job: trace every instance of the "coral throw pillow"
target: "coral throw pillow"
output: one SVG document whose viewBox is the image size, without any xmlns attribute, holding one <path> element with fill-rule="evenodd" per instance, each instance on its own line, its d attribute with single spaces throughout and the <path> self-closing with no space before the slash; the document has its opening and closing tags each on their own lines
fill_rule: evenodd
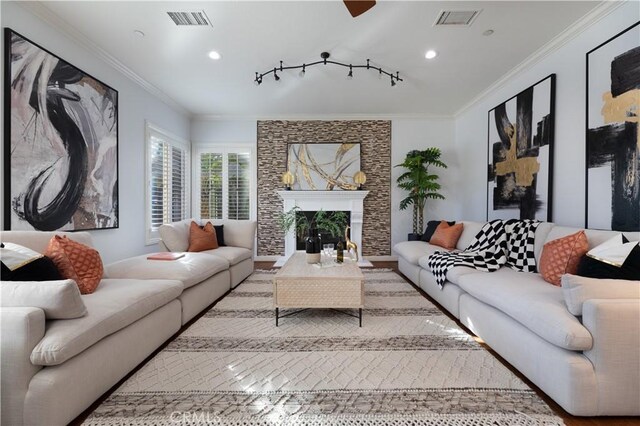
<svg viewBox="0 0 640 426">
<path fill-rule="evenodd" d="M 543 247 L 540 262 L 539 269 L 542 276 L 547 282 L 557 286 L 561 286 L 561 276 L 566 273 L 576 275 L 581 257 L 588 252 L 588 241 L 584 231 L 580 231 L 574 234 L 548 242 Z"/>
<path fill-rule="evenodd" d="M 64 279 L 71 279 L 75 281 L 80 290 L 81 294 L 90 294 L 94 292 L 98 286 L 103 276 L 103 265 L 98 251 L 93 248 L 70 239 L 65 236 L 55 235 L 50 241 L 46 251 L 44 255 L 51 259 Z"/>
<path fill-rule="evenodd" d="M 203 227 L 199 226 L 195 221 L 192 221 L 190 227 L 188 252 L 197 252 L 219 248 L 215 229 L 211 222 L 209 222 Z"/>
<path fill-rule="evenodd" d="M 455 248 L 458 241 L 462 233 L 463 229 L 463 223 L 459 223 L 452 226 L 445 221 L 441 221 L 430 240 L 430 244 L 439 246 L 450 250 Z"/>
</svg>

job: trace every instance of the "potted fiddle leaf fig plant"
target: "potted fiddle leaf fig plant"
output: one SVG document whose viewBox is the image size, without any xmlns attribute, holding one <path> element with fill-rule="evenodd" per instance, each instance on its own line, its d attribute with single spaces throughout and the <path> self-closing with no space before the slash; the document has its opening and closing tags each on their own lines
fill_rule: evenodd
<svg viewBox="0 0 640 426">
<path fill-rule="evenodd" d="M 442 187 L 438 182 L 439 176 L 428 169 L 431 167 L 436 167 L 447 168 L 447 165 L 440 159 L 441 155 L 441 150 L 436 147 L 432 147 L 425 150 L 413 150 L 408 152 L 403 162 L 394 167 L 402 167 L 408 169 L 397 178 L 398 187 L 404 190 L 408 191 L 408 195 L 400 201 L 400 210 L 405 210 L 411 206 L 413 209 L 413 233 L 409 234 L 408 240 L 418 240 L 423 230 L 425 204 L 428 199 L 446 199 L 443 195 L 438 192 Z"/>
<path fill-rule="evenodd" d="M 340 211 L 332 212 L 328 212 L 321 209 L 315 212 L 311 219 L 301 214 L 297 214 L 301 211 L 298 205 L 286 212 L 282 213 L 278 216 L 278 224 L 284 233 L 287 233 L 294 228 L 298 238 L 304 238 L 306 234 L 305 247 L 308 263 L 317 263 L 320 261 L 321 243 L 319 236 L 322 232 L 329 234 L 334 238 L 342 234 L 347 224 L 347 216 L 345 212 Z"/>
</svg>

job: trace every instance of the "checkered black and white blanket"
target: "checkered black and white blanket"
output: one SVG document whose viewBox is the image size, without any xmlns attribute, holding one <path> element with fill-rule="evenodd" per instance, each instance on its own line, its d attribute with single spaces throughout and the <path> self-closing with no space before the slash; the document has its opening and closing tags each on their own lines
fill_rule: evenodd
<svg viewBox="0 0 640 426">
<path fill-rule="evenodd" d="M 445 252 L 437 251 L 428 258 L 428 265 L 436 280 L 438 285 L 441 289 L 446 281 L 446 273 L 455 266 L 464 266 L 487 272 L 495 271 L 504 265 L 519 271 L 536 272 L 536 266 L 534 247 L 535 231 L 540 222 L 532 220 L 494 220 L 485 224 L 468 247 L 460 252 Z"/>
</svg>

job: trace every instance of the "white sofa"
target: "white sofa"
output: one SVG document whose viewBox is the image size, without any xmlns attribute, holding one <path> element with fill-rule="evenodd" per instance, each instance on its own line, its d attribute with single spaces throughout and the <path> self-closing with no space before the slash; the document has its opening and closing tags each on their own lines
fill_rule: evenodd
<svg viewBox="0 0 640 426">
<path fill-rule="evenodd" d="M 615 415 L 640 415 L 640 299 L 601 299 L 587 300 L 584 304 L 582 318 L 571 315 L 564 301 L 562 289 L 548 283 L 537 273 L 517 272 L 506 267 L 490 274 L 461 266 L 455 267 L 447 273 L 447 281 L 441 291 L 427 265 L 428 256 L 440 248 L 421 241 L 407 241 L 395 245 L 394 251 L 399 257 L 399 270 L 553 399 L 569 413 L 580 416 Z M 545 243 L 579 231 L 579 229 L 559 226 L 549 223 L 542 223 L 536 230 L 535 251 L 538 262 Z M 461 250 L 467 247 L 484 224 L 464 221 L 463 232 L 456 248 Z M 600 244 L 612 236 L 615 232 L 607 231 L 585 230 L 591 247 Z M 625 233 L 630 240 L 638 240 L 640 233 Z"/>
<path fill-rule="evenodd" d="M 93 294 L 79 296 L 86 306 L 87 315 L 73 319 L 48 319 L 46 310 L 36 307 L 11 307 L 10 295 L 3 293 L 0 310 L 0 355 L 2 362 L 0 373 L 1 414 L 0 423 L 4 425 L 65 425 L 81 413 L 177 332 L 190 319 L 230 290 L 232 281 L 230 262 L 221 257 L 200 253 L 190 253 L 177 261 L 148 261 L 144 255 L 105 266 L 105 277 Z M 72 233 L 21 231 L 2 232 L 2 241 L 16 243 L 43 253 L 52 235 L 61 234 L 87 245 L 92 246 L 91 234 L 84 232 Z M 241 248 L 251 252 L 255 231 L 255 222 L 244 223 L 237 235 L 233 224 L 225 229 L 227 242 L 244 244 Z M 242 280 L 252 272 L 245 263 L 234 271 L 236 280 Z"/>
<path fill-rule="evenodd" d="M 215 225 L 224 225 L 224 239 L 226 246 L 211 250 L 200 252 L 206 254 L 218 256 L 228 261 L 231 280 L 231 288 L 235 287 L 253 272 L 253 265 L 254 245 L 256 230 L 256 222 L 245 220 L 190 219 L 163 225 L 158 229 L 162 240 L 159 245 L 168 251 L 175 252 L 185 252 L 189 245 L 189 228 L 192 220 L 202 226 L 209 222 Z"/>
</svg>

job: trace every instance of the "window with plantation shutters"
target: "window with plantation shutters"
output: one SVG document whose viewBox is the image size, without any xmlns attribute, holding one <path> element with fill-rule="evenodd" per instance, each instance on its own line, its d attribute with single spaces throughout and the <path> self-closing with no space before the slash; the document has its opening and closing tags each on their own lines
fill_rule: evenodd
<svg viewBox="0 0 640 426">
<path fill-rule="evenodd" d="M 147 244 L 155 243 L 159 238 L 158 229 L 162 224 L 169 223 L 189 218 L 189 163 L 189 149 L 187 144 L 152 125 L 147 124 L 147 194 L 146 199 L 147 221 Z"/>
<path fill-rule="evenodd" d="M 198 185 L 194 207 L 198 209 L 201 218 L 247 220 L 251 219 L 251 196 L 252 178 L 251 169 L 252 155 L 250 149 L 216 148 L 201 148 L 198 152 L 194 161 L 198 168 L 195 173 L 195 181 Z"/>
</svg>

